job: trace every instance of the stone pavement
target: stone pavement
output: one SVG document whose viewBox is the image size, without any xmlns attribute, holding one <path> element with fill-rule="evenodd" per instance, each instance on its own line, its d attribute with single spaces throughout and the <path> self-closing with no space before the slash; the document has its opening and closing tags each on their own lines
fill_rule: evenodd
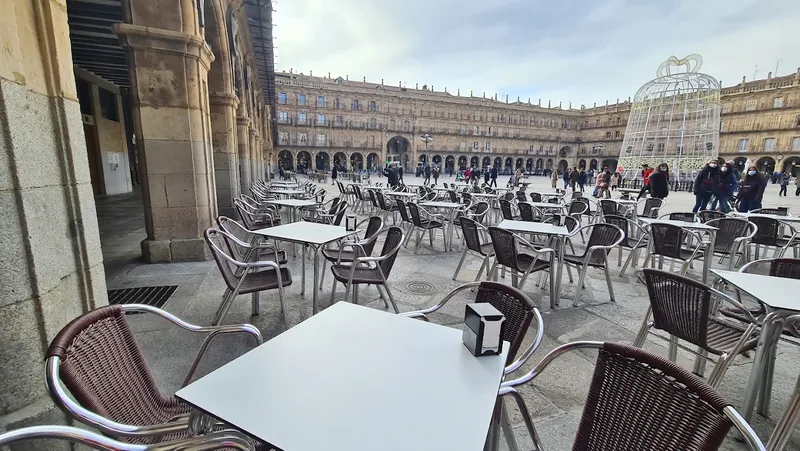
<svg viewBox="0 0 800 451">
<path fill-rule="evenodd" d="M 140 262 L 139 241 L 144 238 L 144 225 L 140 200 L 137 194 L 97 199 L 108 289 L 176 283 L 180 287 L 163 308 L 195 324 L 210 324 L 225 288 L 214 262 L 156 264 L 148 265 Z M 535 286 L 535 278 L 531 276 L 524 289 L 537 303 L 544 316 L 545 338 L 541 347 L 521 371 L 531 368 L 547 352 L 561 344 L 577 340 L 606 340 L 633 342 L 648 305 L 645 286 L 635 281 L 634 271 L 629 270 L 627 277 L 618 277 L 618 267 L 612 276 L 617 302 L 610 302 L 603 272 L 591 270 L 587 273 L 586 289 L 577 308 L 570 307 L 576 288 L 564 274 L 561 307 L 551 311 L 547 294 Z M 574 352 L 557 360 L 532 383 L 521 389 L 547 450 L 570 450 L 593 370 L 595 356 L 590 352 Z M 423 239 L 417 254 L 413 249 L 413 241 L 401 251 L 389 280 L 400 310 L 407 311 L 433 305 L 453 288 L 474 279 L 481 261 L 468 257 L 457 281 L 451 280 L 461 252 L 444 252 L 440 233 L 432 250 Z M 165 392 L 173 392 L 179 387 L 199 345 L 200 338 L 177 330 L 164 322 L 144 314 L 129 317 L 158 382 Z M 765 442 L 786 406 L 800 371 L 798 346 L 781 343 L 776 366 L 771 419 L 754 415 L 753 425 Z M 260 328 L 266 341 L 285 330 L 275 294 L 261 294 L 261 315 L 250 316 L 250 296 L 241 296 L 233 303 L 224 323 L 251 323 Z M 285 291 L 290 327 L 312 316 L 310 294 L 312 259 L 307 260 L 309 293 L 300 297 L 300 257 L 289 261 L 295 283 Z M 251 345 L 243 337 L 222 337 L 211 347 L 199 371 L 204 374 L 247 351 Z M 726 375 L 719 390 L 735 405 L 740 405 L 751 366 L 752 358 L 739 357 Z M 432 320 L 453 327 L 461 327 L 466 294 L 449 302 Z M 671 193 L 664 212 L 691 210 L 694 199 L 690 193 Z M 794 213 L 800 212 L 800 198 L 777 199 L 778 185 L 770 185 L 764 202 L 765 206 L 789 205 Z M 531 446 L 518 412 L 512 407 L 510 413 L 520 445 Z M 360 303 L 378 309 L 385 309 L 375 290 L 361 288 Z M 318 300 L 321 308 L 329 306 L 331 279 L 329 271 Z M 645 348 L 666 356 L 666 342 L 650 337 Z M 549 190 L 549 179 L 532 176 L 533 189 Z M 678 363 L 690 369 L 694 357 L 680 350 Z M 723 449 L 746 449 L 743 444 L 729 438 Z M 800 450 L 800 436 L 796 436 L 788 449 Z M 406 183 L 421 183 L 421 178 L 406 177 Z M 339 284 L 336 299 L 344 297 L 344 288 Z M 698 277 L 699 264 L 691 275 Z M 611 261 L 616 265 L 615 251 Z"/>
</svg>

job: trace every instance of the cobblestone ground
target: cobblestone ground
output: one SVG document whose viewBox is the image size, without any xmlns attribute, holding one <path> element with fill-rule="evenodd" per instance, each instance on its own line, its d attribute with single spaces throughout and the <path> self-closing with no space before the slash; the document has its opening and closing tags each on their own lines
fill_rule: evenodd
<svg viewBox="0 0 800 451">
<path fill-rule="evenodd" d="M 180 286 L 165 306 L 166 310 L 196 324 L 210 324 L 225 288 L 222 279 L 213 262 L 147 265 L 139 261 L 139 243 L 145 236 L 140 198 L 135 194 L 97 199 L 109 289 L 167 284 Z M 521 371 L 529 369 L 547 352 L 561 344 L 577 340 L 594 340 L 632 342 L 640 326 L 648 305 L 646 290 L 629 269 L 626 277 L 619 277 L 619 268 L 614 266 L 612 280 L 617 300 L 611 303 L 603 272 L 590 269 L 579 307 L 571 307 L 577 288 L 564 274 L 559 308 L 551 311 L 548 293 L 535 286 L 534 277 L 523 288 L 538 304 L 544 316 L 545 338 L 541 347 Z M 561 357 L 533 382 L 521 389 L 547 450 L 570 450 L 592 373 L 596 354 L 577 352 Z M 478 259 L 468 257 L 457 279 L 453 281 L 453 273 L 461 255 L 460 251 L 445 252 L 440 233 L 431 248 L 426 237 L 415 253 L 412 241 L 407 248 L 402 248 L 390 278 L 390 285 L 401 311 L 409 311 L 433 305 L 453 288 L 474 279 L 481 264 Z M 199 339 L 174 329 L 164 322 L 144 315 L 137 315 L 130 320 L 163 391 L 172 392 L 178 388 L 199 344 Z M 765 442 L 785 408 L 800 371 L 798 346 L 781 342 L 776 366 L 770 419 L 754 414 L 753 425 Z M 253 323 L 268 339 L 285 331 L 275 294 L 261 295 L 261 315 L 250 316 L 250 296 L 238 297 L 225 319 L 225 323 Z M 300 297 L 300 257 L 289 260 L 295 283 L 286 290 L 286 301 L 290 328 L 311 316 L 310 272 L 306 297 Z M 720 390 L 734 405 L 740 405 L 752 362 L 751 357 L 739 357 L 724 378 Z M 223 337 L 213 346 L 199 372 L 205 373 L 236 357 L 248 349 L 247 340 L 235 337 Z M 467 295 L 453 300 L 431 319 L 451 327 L 460 327 Z M 765 206 L 788 206 L 796 213 L 800 213 L 800 197 L 778 198 L 778 185 L 770 185 L 765 197 Z M 690 210 L 695 200 L 690 193 L 672 193 L 667 200 L 666 212 Z M 522 448 L 531 446 L 518 412 L 512 407 L 509 412 Z M 386 309 L 374 289 L 361 289 L 359 303 L 378 309 Z M 329 306 L 331 278 L 328 272 L 319 295 L 321 309 Z M 648 338 L 646 349 L 666 356 L 666 343 L 656 338 Z M 549 179 L 534 176 L 531 180 L 533 190 L 550 190 Z M 679 364 L 690 369 L 694 358 L 681 350 L 678 357 Z M 744 445 L 730 438 L 723 449 L 746 449 Z M 689 274 L 699 279 L 701 266 L 697 264 Z M 422 178 L 406 177 L 406 183 L 421 184 Z M 800 450 L 800 436 L 787 449 Z M 336 299 L 344 297 L 344 288 L 339 284 Z M 777 296 L 796 296 L 796 293 L 776 293 Z M 617 253 L 613 252 L 612 265 L 617 265 Z M 575 243 L 578 253 L 581 246 L 579 238 Z M 714 267 L 721 267 L 715 259 Z"/>
</svg>

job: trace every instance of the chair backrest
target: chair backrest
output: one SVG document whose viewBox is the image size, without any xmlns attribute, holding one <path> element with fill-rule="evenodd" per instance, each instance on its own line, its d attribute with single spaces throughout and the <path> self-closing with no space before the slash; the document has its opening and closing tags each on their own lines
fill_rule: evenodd
<svg viewBox="0 0 800 451">
<path fill-rule="evenodd" d="M 739 218 L 723 217 L 710 220 L 706 223 L 717 228 L 715 236 L 715 243 L 714 250 L 717 252 L 732 252 L 736 239 L 748 236 L 756 226 L 746 219 Z"/>
<path fill-rule="evenodd" d="M 462 200 L 467 204 L 472 202 L 473 198 L 472 194 L 470 193 L 462 193 Z"/>
<path fill-rule="evenodd" d="M 508 285 L 496 282 L 484 281 L 478 286 L 475 301 L 477 303 L 485 302 L 490 304 L 504 315 L 505 321 L 502 339 L 511 345 L 508 352 L 507 363 L 512 363 L 516 359 L 517 354 L 523 343 L 524 338 L 534 316 L 534 311 L 537 307 L 533 300 L 527 295 L 518 289 Z"/>
<path fill-rule="evenodd" d="M 226 216 L 219 216 L 217 219 L 217 223 L 220 229 L 234 236 L 241 241 L 247 243 L 253 243 L 258 237 L 257 235 L 250 232 L 244 225 L 233 219 Z"/>
<path fill-rule="evenodd" d="M 398 207 L 398 211 L 400 214 L 402 222 L 412 222 L 409 216 L 408 209 L 407 211 L 406 203 L 402 200 L 398 198 L 396 198 L 396 204 Z"/>
<path fill-rule="evenodd" d="M 383 271 L 384 276 L 388 279 L 399 251 L 400 246 L 402 243 L 403 235 L 402 228 L 395 226 L 390 226 L 386 231 L 386 236 L 382 250 L 381 257 L 389 256 L 384 260 L 380 261 L 381 270 Z"/>
<path fill-rule="evenodd" d="M 453 190 L 449 190 L 447 191 L 450 201 L 450 202 L 457 203 L 458 201 L 458 197 L 455 191 Z"/>
<path fill-rule="evenodd" d="M 588 208 L 587 204 L 578 200 L 574 200 L 570 203 L 568 212 L 570 215 L 577 214 L 583 214 Z"/>
<path fill-rule="evenodd" d="M 599 352 L 587 398 L 572 451 L 610 450 L 625 451 L 654 450 L 711 451 L 720 448 L 732 424 L 723 410 L 731 406 L 714 389 L 691 373 L 666 359 L 630 345 L 618 343 L 605 343 Z"/>
<path fill-rule="evenodd" d="M 601 199 L 600 204 L 601 210 L 603 215 L 619 215 L 620 204 L 613 200 L 607 199 Z"/>
<path fill-rule="evenodd" d="M 98 308 L 71 321 L 58 333 L 49 346 L 46 358 L 56 357 L 60 358 L 59 379 L 81 406 L 99 415 L 120 423 L 136 425 L 147 425 L 163 423 L 165 418 L 153 418 L 153 413 L 161 411 L 165 406 L 175 406 L 179 403 L 176 399 L 163 395 L 158 388 L 120 306 L 111 305 Z"/>
<path fill-rule="evenodd" d="M 234 205 L 241 219 L 245 226 L 249 230 L 254 230 L 254 222 L 253 213 L 238 199 L 234 199 Z"/>
<path fill-rule="evenodd" d="M 337 213 L 338 209 L 339 208 L 337 208 L 340 202 L 340 197 L 336 197 L 332 199 L 331 200 L 330 206 L 328 212 L 329 215 L 333 215 Z"/>
<path fill-rule="evenodd" d="M 547 202 L 553 204 L 558 204 L 562 201 L 559 198 L 555 197 L 552 197 L 548 198 Z"/>
<path fill-rule="evenodd" d="M 582 197 L 574 200 L 577 202 L 581 202 L 585 204 L 586 206 L 586 210 L 584 214 L 589 215 L 595 214 L 594 213 L 591 209 L 591 202 L 588 198 Z"/>
<path fill-rule="evenodd" d="M 230 240 L 231 236 L 222 231 L 212 228 L 208 228 L 204 233 L 204 238 L 208 246 L 224 280 L 230 289 L 234 289 L 240 278 L 236 272 L 236 268 L 231 261 L 232 260 L 241 262 L 236 255 L 224 249 L 229 249 L 232 244 Z"/>
<path fill-rule="evenodd" d="M 526 202 L 527 200 L 527 196 L 524 190 L 520 190 L 516 192 L 516 198 L 518 201 L 519 202 Z"/>
<path fill-rule="evenodd" d="M 376 190 L 371 189 L 367 191 L 369 192 L 368 193 L 369 197 L 372 204 L 376 209 L 381 207 L 380 206 L 376 200 L 375 191 Z"/>
<path fill-rule="evenodd" d="M 607 223 L 598 223 L 584 227 L 592 229 L 586 246 L 586 250 L 594 246 L 611 246 L 621 239 L 620 238 L 624 239 L 625 233 L 615 225 Z M 606 260 L 605 256 L 612 250 L 610 248 L 603 251 L 595 250 L 590 257 L 589 264 L 596 264 L 600 265 L 605 264 Z"/>
<path fill-rule="evenodd" d="M 357 199 L 361 201 L 365 200 L 364 199 L 363 194 L 360 187 L 357 185 L 351 185 L 353 189 L 353 192 Z"/>
<path fill-rule="evenodd" d="M 645 201 L 643 208 L 642 217 L 655 217 L 664 204 L 664 200 L 659 198 L 648 197 Z"/>
<path fill-rule="evenodd" d="M 503 195 L 503 199 L 508 200 L 506 201 L 511 201 L 513 200 L 515 196 L 514 193 L 510 192 L 508 192 Z"/>
<path fill-rule="evenodd" d="M 489 232 L 493 246 L 496 260 L 498 264 L 514 269 L 518 268 L 518 257 L 516 241 L 516 236 L 510 231 L 496 227 L 488 227 Z"/>
<path fill-rule="evenodd" d="M 532 192 L 528 194 L 532 202 L 542 202 L 542 197 L 540 193 Z"/>
<path fill-rule="evenodd" d="M 764 214 L 768 214 L 782 216 L 788 216 L 788 207 L 779 207 L 777 208 L 762 208 L 756 211 L 757 213 Z"/>
<path fill-rule="evenodd" d="M 660 219 L 666 216 L 668 220 L 682 221 L 691 223 L 698 222 L 698 218 L 696 213 L 691 212 L 675 212 L 665 215 L 661 216 Z"/>
<path fill-rule="evenodd" d="M 380 209 L 384 210 L 388 210 L 387 204 L 386 203 L 385 198 L 382 192 L 379 191 L 375 193 Z"/>
<path fill-rule="evenodd" d="M 418 205 L 414 203 L 409 203 L 405 205 L 407 205 L 408 211 L 411 216 L 411 222 L 417 227 L 423 227 Z"/>
<path fill-rule="evenodd" d="M 676 225 L 659 223 L 652 223 L 650 226 L 650 235 L 652 240 L 653 250 L 653 254 L 657 255 L 661 255 L 672 258 L 682 259 L 681 249 L 688 233 L 682 228 Z"/>
<path fill-rule="evenodd" d="M 522 201 L 517 204 L 520 212 L 520 216 L 523 221 L 527 221 L 532 222 L 536 220 L 533 207 L 528 202 Z"/>
<path fill-rule="evenodd" d="M 653 315 L 654 327 L 664 331 L 718 355 L 718 351 L 710 349 L 707 342 L 708 322 L 711 305 L 711 290 L 707 285 L 678 274 L 650 268 L 643 269 Z"/>
<path fill-rule="evenodd" d="M 621 245 L 627 247 L 631 247 L 630 239 L 629 237 L 630 233 L 629 220 L 621 215 L 605 215 L 603 218 L 604 222 L 614 225 L 622 230 L 624 234 L 624 237 Z"/>
<path fill-rule="evenodd" d="M 348 205 L 347 201 L 343 201 L 338 204 L 338 211 L 335 216 L 333 220 L 332 225 L 340 226 L 343 218 L 346 212 Z"/>
<path fill-rule="evenodd" d="M 481 247 L 481 242 L 479 232 L 479 227 L 476 221 L 467 217 L 461 217 L 459 221 L 467 248 L 476 252 L 483 253 Z"/>
<path fill-rule="evenodd" d="M 800 279 L 800 259 L 777 258 L 772 260 L 770 263 L 770 270 L 769 274 L 770 276 L 787 278 Z"/>
<path fill-rule="evenodd" d="M 753 244 L 757 244 L 774 246 L 778 246 L 778 240 L 780 237 L 780 233 L 781 222 L 773 218 L 761 216 L 749 216 L 748 220 L 757 226 L 757 230 L 751 241 Z"/>
<path fill-rule="evenodd" d="M 377 240 L 371 240 L 376 235 L 382 230 L 383 226 L 383 219 L 379 216 L 372 216 L 367 220 L 368 224 L 364 235 L 364 240 L 362 240 L 362 247 L 367 256 L 371 255 Z"/>
<path fill-rule="evenodd" d="M 583 193 L 579 191 L 576 191 L 572 193 L 571 198 L 573 200 L 583 197 Z"/>
<path fill-rule="evenodd" d="M 714 210 L 703 210 L 698 212 L 698 215 L 703 223 L 706 223 L 710 221 L 727 217 L 724 213 Z"/>
<path fill-rule="evenodd" d="M 472 209 L 477 221 L 481 223 L 484 219 L 486 213 L 489 209 L 489 204 L 485 200 L 473 205 Z"/>
<path fill-rule="evenodd" d="M 512 220 L 514 219 L 511 204 L 509 200 L 505 199 L 500 199 L 499 203 L 500 205 L 502 215 L 504 219 Z"/>
</svg>

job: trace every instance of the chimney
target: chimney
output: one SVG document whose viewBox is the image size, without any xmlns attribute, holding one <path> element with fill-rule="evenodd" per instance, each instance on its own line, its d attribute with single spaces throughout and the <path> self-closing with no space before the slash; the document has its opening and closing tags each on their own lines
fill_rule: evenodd
<svg viewBox="0 0 800 451">
<path fill-rule="evenodd" d="M 363 82 L 366 82 L 366 77 L 363 77 Z"/>
<path fill-rule="evenodd" d="M 531 100 L 529 97 L 528 99 L 528 103 L 530 106 L 531 102 Z"/>
<path fill-rule="evenodd" d="M 742 78 L 742 82 L 740 83 L 745 84 L 746 80 L 746 76 L 743 76 Z"/>
<path fill-rule="evenodd" d="M 507 104 L 509 100 L 509 96 L 507 95 L 506 95 L 506 102 Z"/>
<path fill-rule="evenodd" d="M 498 99 L 498 94 L 496 93 L 494 97 L 494 100 L 497 101 Z"/>
<path fill-rule="evenodd" d="M 518 95 L 517 102 L 519 103 L 520 102 L 520 98 Z"/>
<path fill-rule="evenodd" d="M 402 88 L 402 81 L 399 81 L 399 87 Z"/>
<path fill-rule="evenodd" d="M 538 106 L 541 107 L 541 98 L 539 98 L 538 102 Z"/>
<path fill-rule="evenodd" d="M 331 76 L 330 72 L 328 72 L 328 73 L 328 77 L 330 80 Z"/>
<path fill-rule="evenodd" d="M 381 86 L 384 86 L 384 80 L 382 77 L 381 82 Z"/>
<path fill-rule="evenodd" d="M 434 90 L 433 85 L 431 85 L 431 89 L 430 89 L 432 93 Z"/>
<path fill-rule="evenodd" d="M 562 103 L 560 100 L 558 108 L 561 109 L 562 109 Z"/>
<path fill-rule="evenodd" d="M 471 89 L 470 93 L 470 97 L 473 97 L 473 92 Z"/>
<path fill-rule="evenodd" d="M 346 81 L 349 81 L 349 74 L 346 74 Z"/>
<path fill-rule="evenodd" d="M 313 72 L 311 69 L 309 72 L 309 76 L 312 77 L 313 77 Z"/>
<path fill-rule="evenodd" d="M 460 88 L 458 88 L 457 91 L 457 96 L 460 96 Z"/>
<path fill-rule="evenodd" d="M 483 97 L 485 100 L 485 90 L 483 93 Z"/>
<path fill-rule="evenodd" d="M 768 72 L 767 81 L 768 83 L 771 80 L 772 76 L 772 72 L 770 72 L 772 71 Z"/>
<path fill-rule="evenodd" d="M 596 108 L 596 102 L 593 103 L 593 108 Z"/>
<path fill-rule="evenodd" d="M 569 102 L 569 110 L 571 110 L 572 109 L 571 102 Z"/>
<path fill-rule="evenodd" d="M 419 89 L 419 87 L 418 83 L 419 82 L 415 83 L 415 89 Z"/>
<path fill-rule="evenodd" d="M 551 108 L 551 102 L 549 99 L 548 104 L 548 108 Z"/>
</svg>

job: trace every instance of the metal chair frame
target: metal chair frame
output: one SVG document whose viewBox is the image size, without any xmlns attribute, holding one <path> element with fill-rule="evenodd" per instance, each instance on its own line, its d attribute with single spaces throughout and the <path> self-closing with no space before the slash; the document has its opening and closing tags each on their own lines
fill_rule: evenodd
<svg viewBox="0 0 800 451">
<path fill-rule="evenodd" d="M 508 233 L 513 236 L 515 243 L 532 250 L 534 259 L 527 271 L 519 271 L 516 266 L 513 267 L 500 264 L 497 257 L 497 243 L 492 239 L 494 249 L 495 259 L 490 271 L 489 280 L 497 280 L 497 274 L 498 266 L 503 266 L 503 270 L 509 270 L 511 273 L 513 287 L 521 290 L 528 277 L 533 270 L 537 261 L 542 260 L 539 255 L 550 255 L 549 262 L 549 274 L 551 291 L 555 284 L 555 278 L 553 268 L 555 253 L 555 249 L 544 247 L 537 247 L 517 234 L 495 227 L 488 227 L 490 235 L 494 229 L 502 232 L 500 233 Z M 519 255 L 515 253 L 515 258 Z"/>
<path fill-rule="evenodd" d="M 618 263 L 618 267 L 622 266 L 619 276 L 623 277 L 628 267 L 631 262 L 633 267 L 637 267 L 639 250 L 648 246 L 650 237 L 649 232 L 643 227 L 636 222 L 622 216 L 609 215 L 604 218 L 607 222 L 610 217 L 612 220 L 625 221 L 627 228 L 622 232 L 626 235 L 619 246 Z M 638 238 L 634 244 L 629 244 L 631 240 L 636 239 L 631 237 L 631 226 L 636 230 Z M 623 266 L 622 264 L 623 248 L 628 248 L 630 252 Z"/>
<path fill-rule="evenodd" d="M 712 251 L 716 254 L 721 254 L 719 262 L 721 264 L 726 256 L 729 258 L 728 270 L 733 270 L 735 266 L 734 257 L 737 253 L 741 252 L 740 257 L 740 261 L 749 261 L 749 248 L 748 244 L 758 231 L 758 227 L 754 223 L 747 220 L 734 217 L 723 217 L 706 221 L 707 224 L 718 228 L 715 243 L 715 247 Z M 745 235 L 735 238 L 728 249 L 716 249 L 721 242 L 720 238 L 723 228 L 718 225 L 729 221 L 737 221 L 746 224 L 749 230 Z"/>
<path fill-rule="evenodd" d="M 669 258 L 671 262 L 670 267 L 672 271 L 672 265 L 676 259 L 682 261 L 680 275 L 684 275 L 688 272 L 691 262 L 696 259 L 705 256 L 701 249 L 704 245 L 702 237 L 699 233 L 685 228 L 670 224 L 651 223 L 647 226 L 648 232 L 651 238 L 648 245 L 645 256 L 643 266 L 647 265 L 650 260 L 650 267 L 655 267 L 655 258 L 659 257 L 658 269 L 663 269 L 663 258 Z M 661 228 L 670 229 L 675 228 L 681 231 L 679 236 L 681 239 L 678 244 L 679 250 L 692 252 L 688 259 L 677 257 L 655 252 L 655 237 L 653 233 L 653 228 L 657 229 Z M 689 245 L 687 241 L 691 241 L 697 243 L 693 250 L 684 248 L 683 246 L 685 241 Z"/>
<path fill-rule="evenodd" d="M 463 252 L 452 278 L 453 280 L 457 280 L 457 276 L 460 271 L 468 253 L 473 252 L 471 253 L 479 255 L 484 260 L 475 278 L 475 282 L 478 282 L 485 268 L 488 278 L 491 258 L 493 254 L 493 250 L 486 254 L 479 248 L 477 249 L 469 247 L 469 242 L 466 238 L 468 232 L 465 228 L 469 227 L 470 222 L 477 228 L 477 238 L 480 245 L 491 243 L 480 243 L 481 235 L 485 236 L 488 232 L 488 229 L 479 222 L 468 216 L 464 216 L 461 220 L 460 224 L 462 229 L 462 235 L 467 244 L 464 248 Z"/>
<path fill-rule="evenodd" d="M 618 227 L 612 224 L 604 223 L 596 223 L 583 226 L 571 234 L 573 236 L 580 234 L 587 230 L 592 229 L 592 233 L 589 236 L 589 243 L 592 243 L 592 236 L 595 227 L 613 227 L 617 231 L 619 235 L 613 244 L 603 245 L 594 245 L 587 247 L 582 255 L 571 255 L 582 262 L 578 264 L 564 260 L 563 263 L 566 268 L 570 282 L 573 282 L 570 266 L 575 266 L 576 271 L 579 271 L 579 277 L 573 307 L 577 307 L 584 285 L 585 276 L 589 266 L 597 266 L 590 263 L 594 254 L 598 252 L 603 252 L 604 263 L 603 268 L 611 301 L 616 303 L 609 267 L 608 254 L 622 242 L 625 238 L 625 233 Z"/>
<path fill-rule="evenodd" d="M 426 232 L 428 233 L 429 237 L 430 246 L 433 247 L 435 231 L 441 228 L 445 244 L 445 249 L 447 248 L 446 235 L 444 230 L 445 222 L 445 218 L 443 214 L 439 214 L 431 213 L 424 208 L 414 203 L 406 203 L 413 225 L 413 230 L 410 230 L 405 240 L 409 239 L 411 232 L 416 232 L 415 254 Z M 428 226 L 433 223 L 430 221 L 437 221 L 439 225 L 433 226 Z"/>
<path fill-rule="evenodd" d="M 347 247 L 351 248 L 355 251 L 355 255 L 370 256 L 372 252 L 366 252 L 367 247 L 372 251 L 379 234 L 384 227 L 384 223 L 382 218 L 378 216 L 374 216 L 360 221 L 355 228 L 360 229 L 365 223 L 368 224 L 374 221 L 380 221 L 380 226 L 378 226 L 374 234 L 370 236 L 365 235 L 364 239 L 344 239 L 339 241 L 338 256 L 335 262 L 331 260 L 331 263 L 339 264 L 350 260 L 342 260 L 342 253 Z M 320 277 L 319 289 L 322 290 L 326 266 L 329 260 L 325 255 L 325 250 L 331 250 L 335 251 L 338 249 L 331 249 L 332 242 L 324 246 L 322 254 L 324 258 L 323 259 Z"/>
</svg>

